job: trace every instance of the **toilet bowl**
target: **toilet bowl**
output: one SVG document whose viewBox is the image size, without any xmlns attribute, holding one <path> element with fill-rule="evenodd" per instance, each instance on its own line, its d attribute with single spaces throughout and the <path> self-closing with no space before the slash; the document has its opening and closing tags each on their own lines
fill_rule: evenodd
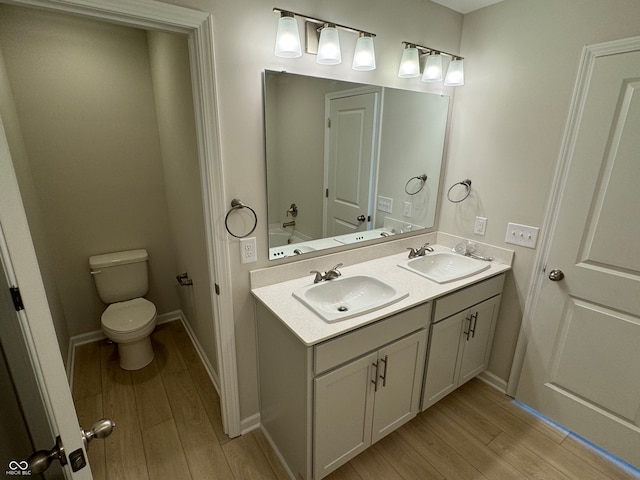
<svg viewBox="0 0 640 480">
<path fill-rule="evenodd" d="M 89 258 L 90 270 L 95 282 L 98 295 L 103 302 L 108 305 L 101 317 L 101 324 L 103 332 L 107 337 L 118 345 L 120 367 L 126 370 L 135 370 L 145 367 L 155 358 L 150 337 L 157 323 L 156 305 L 142 297 L 148 292 L 148 272 L 147 268 L 148 254 L 145 249 L 139 249 L 98 255 Z"/>
<path fill-rule="evenodd" d="M 136 298 L 131 300 L 110 304 L 101 316 L 102 331 L 109 339 L 118 344 L 118 348 L 120 367 L 126 370 L 136 370 L 144 367 L 151 363 L 154 357 L 154 352 L 151 344 L 150 335 L 153 331 L 157 323 L 156 305 L 143 298 Z"/>
</svg>

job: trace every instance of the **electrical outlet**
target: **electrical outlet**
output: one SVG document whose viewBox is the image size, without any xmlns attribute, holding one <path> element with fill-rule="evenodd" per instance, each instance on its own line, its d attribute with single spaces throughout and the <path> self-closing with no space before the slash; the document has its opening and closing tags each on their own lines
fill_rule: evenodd
<svg viewBox="0 0 640 480">
<path fill-rule="evenodd" d="M 256 243 L 256 239 L 257 238 L 253 237 L 246 238 L 240 239 L 240 258 L 242 264 L 247 263 L 256 262 L 257 258 Z"/>
<path fill-rule="evenodd" d="M 487 218 L 485 217 L 476 216 L 475 219 L 474 230 L 474 234 L 476 234 L 484 236 L 486 232 Z"/>
<path fill-rule="evenodd" d="M 403 216 L 408 217 L 412 216 L 411 215 L 412 207 L 412 203 L 410 202 L 405 201 L 404 203 L 403 212 Z"/>
<path fill-rule="evenodd" d="M 380 211 L 388 213 L 392 213 L 393 201 L 393 199 L 386 197 L 382 196 L 378 196 L 377 201 L 377 209 Z"/>
<path fill-rule="evenodd" d="M 539 230 L 539 228 L 513 223 L 508 223 L 505 242 L 533 249 L 535 249 Z"/>
</svg>

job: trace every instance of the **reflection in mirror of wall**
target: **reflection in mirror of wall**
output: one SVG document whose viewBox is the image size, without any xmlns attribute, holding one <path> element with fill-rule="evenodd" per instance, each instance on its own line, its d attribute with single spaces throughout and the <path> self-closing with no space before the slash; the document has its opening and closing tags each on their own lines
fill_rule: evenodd
<svg viewBox="0 0 640 480">
<path fill-rule="evenodd" d="M 434 227 L 449 103 L 448 96 L 311 77 L 267 70 L 264 77 L 269 239 L 269 259 L 277 259 L 366 240 L 381 239 L 394 235 Z M 290 212 L 294 203 L 297 213 L 295 217 Z"/>
</svg>

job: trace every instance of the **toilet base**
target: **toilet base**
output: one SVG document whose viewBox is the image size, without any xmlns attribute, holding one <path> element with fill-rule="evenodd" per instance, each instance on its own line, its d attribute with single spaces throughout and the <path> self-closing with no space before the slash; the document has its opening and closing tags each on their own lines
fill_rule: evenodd
<svg viewBox="0 0 640 480">
<path fill-rule="evenodd" d="M 154 358 L 154 353 L 151 342 L 150 336 L 148 335 L 141 339 L 130 343 L 118 343 L 119 364 L 122 369 L 127 370 L 137 370 L 143 368 L 151 363 Z"/>
</svg>

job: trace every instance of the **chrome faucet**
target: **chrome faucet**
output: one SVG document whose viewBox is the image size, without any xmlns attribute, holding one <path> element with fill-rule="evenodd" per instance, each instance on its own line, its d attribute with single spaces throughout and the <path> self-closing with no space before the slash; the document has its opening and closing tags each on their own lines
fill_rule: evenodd
<svg viewBox="0 0 640 480">
<path fill-rule="evenodd" d="M 290 227 L 294 227 L 296 224 L 295 220 L 292 221 L 283 223 L 282 226 L 284 228 Z"/>
<path fill-rule="evenodd" d="M 298 209 L 296 204 L 294 203 L 293 202 L 290 206 L 290 208 L 286 211 L 286 215 L 287 217 L 290 215 L 295 218 L 298 214 Z"/>
<path fill-rule="evenodd" d="M 310 271 L 310 273 L 315 274 L 314 283 L 318 283 L 324 280 L 328 281 L 336 278 L 342 275 L 338 269 L 344 265 L 341 262 L 331 269 L 323 273 L 319 271 L 315 270 Z"/>
<path fill-rule="evenodd" d="M 417 249 L 412 248 L 408 248 L 408 250 L 410 250 L 408 257 L 413 258 L 426 255 L 427 252 L 433 252 L 434 250 L 433 248 L 429 246 L 429 243 L 426 243 Z"/>
</svg>

